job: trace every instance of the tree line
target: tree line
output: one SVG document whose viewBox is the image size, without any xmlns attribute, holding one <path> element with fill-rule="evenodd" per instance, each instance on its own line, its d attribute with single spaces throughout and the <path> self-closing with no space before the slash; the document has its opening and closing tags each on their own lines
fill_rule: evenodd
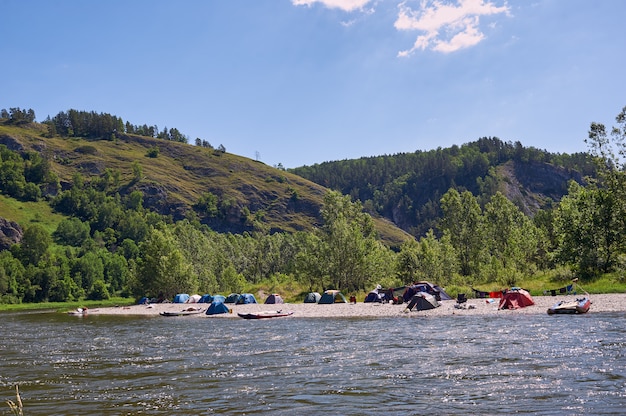
<svg viewBox="0 0 626 416">
<path fill-rule="evenodd" d="M 421 238 L 408 241 L 395 251 L 380 243 L 371 218 L 361 203 L 337 191 L 327 191 L 321 213 L 323 225 L 317 229 L 292 233 L 218 233 L 199 223 L 194 215 L 177 222 L 144 208 L 142 192 L 121 193 L 127 186 L 114 171 L 108 170 L 98 176 L 86 177 L 76 172 L 70 189 L 52 191 L 55 181 L 47 162 L 28 152 L 21 154 L 0 146 L 0 190 L 7 196 L 27 198 L 16 189 L 37 188 L 28 198 L 47 201 L 54 210 L 66 216 L 51 234 L 35 223 L 25 228 L 21 241 L 0 252 L 0 301 L 7 303 L 75 300 L 84 298 L 103 299 L 114 295 L 170 298 L 178 292 L 228 294 L 262 282 L 296 282 L 309 290 L 340 289 L 350 293 L 368 290 L 378 284 L 391 287 L 425 279 L 447 286 L 465 287 L 492 282 L 508 286 L 541 271 L 561 268 L 581 278 L 626 269 L 626 175 L 623 162 L 626 151 L 626 106 L 617 117 L 617 126 L 607 132 L 605 126 L 592 122 L 588 142 L 598 174 L 583 184 L 571 182 L 566 196 L 554 207 L 529 216 L 498 191 L 486 201 L 469 191 L 451 187 L 440 197 L 441 217 Z M 214 212 L 218 203 L 212 195 L 204 194 L 193 208 Z"/>
<path fill-rule="evenodd" d="M 117 116 L 106 113 L 98 113 L 94 111 L 82 111 L 71 109 L 67 111 L 62 111 L 52 117 L 48 116 L 43 122 L 47 129 L 48 137 L 60 136 L 65 137 L 76 137 L 92 139 L 115 139 L 116 135 L 124 133 L 144 136 L 184 143 L 189 143 L 189 137 L 181 132 L 176 128 L 169 128 L 165 127 L 161 130 L 155 125 L 135 125 Z M 8 110 L 0 109 L 0 119 L 5 119 L 7 124 L 20 125 L 36 122 L 35 110 L 16 107 Z M 209 142 L 196 137 L 195 143 L 199 146 L 212 148 Z M 220 145 L 220 150 L 225 151 L 224 145 Z"/>
<path fill-rule="evenodd" d="M 520 142 L 505 142 L 495 137 L 483 137 L 474 142 L 448 148 L 363 158 L 330 162 L 290 169 L 291 172 L 324 186 L 338 191 L 362 202 L 367 212 L 390 219 L 401 228 L 417 237 L 425 235 L 429 229 L 437 227 L 438 218 L 442 216 L 441 197 L 451 188 L 466 190 L 480 198 L 481 207 L 506 184 L 507 179 L 501 176 L 495 168 L 509 162 L 515 162 L 515 166 L 526 166 L 531 167 L 546 164 L 560 168 L 566 176 L 577 177 L 594 176 L 596 167 L 587 153 L 557 154 L 534 148 L 522 146 Z M 550 190 L 555 200 L 567 193 L 567 183 L 563 180 L 557 188 Z M 520 176 L 528 176 L 528 172 L 519 172 Z"/>
</svg>

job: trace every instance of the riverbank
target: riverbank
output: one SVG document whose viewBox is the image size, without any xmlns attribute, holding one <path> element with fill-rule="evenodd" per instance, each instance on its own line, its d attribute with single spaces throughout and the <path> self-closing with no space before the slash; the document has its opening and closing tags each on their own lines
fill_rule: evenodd
<svg viewBox="0 0 626 416">
<path fill-rule="evenodd" d="M 458 306 L 454 300 L 440 302 L 441 306 L 433 310 L 405 312 L 407 304 L 399 305 L 360 302 L 355 304 L 344 303 L 327 305 L 296 303 L 277 304 L 275 305 L 257 304 L 237 305 L 227 304 L 233 313 L 208 316 L 204 313 L 187 317 L 191 318 L 236 318 L 238 313 L 254 313 L 262 311 L 274 310 L 293 311 L 292 317 L 314 318 L 337 317 L 365 318 L 374 317 L 393 317 L 400 316 L 411 317 L 416 316 L 431 317 L 453 315 L 466 316 L 500 314 L 545 314 L 549 307 L 562 300 L 573 300 L 577 296 L 537 296 L 533 298 L 535 305 L 515 310 L 498 310 L 498 299 L 470 299 L 465 303 Z M 184 304 L 164 303 L 162 304 L 139 305 L 99 308 L 87 311 L 89 315 L 128 315 L 159 316 L 161 312 L 178 312 L 192 308 L 200 308 L 205 309 L 210 305 L 204 304 Z M 589 313 L 606 312 L 626 312 L 626 294 L 602 294 L 600 295 L 591 295 L 592 305 Z"/>
</svg>

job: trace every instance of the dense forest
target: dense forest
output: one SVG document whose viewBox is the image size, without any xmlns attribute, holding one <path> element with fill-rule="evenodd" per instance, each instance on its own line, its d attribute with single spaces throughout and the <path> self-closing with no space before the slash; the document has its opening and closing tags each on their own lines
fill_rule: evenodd
<svg viewBox="0 0 626 416">
<path fill-rule="evenodd" d="M 626 134 L 626 106 L 616 118 L 617 125 L 607 133 L 605 126 L 592 122 L 589 133 L 589 154 L 553 155 L 490 138 L 464 146 L 392 157 L 372 158 L 374 169 L 363 159 L 326 165 L 338 170 L 327 178 L 329 189 L 323 197 L 320 226 L 295 232 L 274 232 L 261 228 L 241 233 L 217 232 L 200 220 L 200 213 L 219 209 L 219 202 L 206 193 L 195 202 L 187 218 L 177 219 L 152 210 L 141 190 L 127 192 L 131 183 L 143 181 L 140 166 L 127 159 L 135 174 L 127 178 L 111 168 L 97 174 L 74 171 L 69 182 L 59 180 L 62 164 L 35 151 L 12 149 L 0 144 L 0 190 L 2 197 L 28 204 L 44 204 L 62 218 L 51 232 L 36 221 L 21 225 L 5 217 L 0 244 L 0 302 L 7 303 L 100 299 L 116 296 L 170 298 L 177 293 L 228 293 L 261 286 L 267 291 L 280 288 L 303 291 L 336 288 L 352 293 L 365 291 L 378 284 L 391 287 L 425 279 L 462 290 L 481 284 L 515 285 L 519 280 L 550 269 L 566 278 L 591 276 L 616 271 L 620 277 L 626 268 L 626 178 L 623 162 Z M 579 172 L 581 180 L 566 181 L 563 197 L 529 213 L 504 193 L 495 165 L 517 160 L 556 164 L 557 158 L 562 169 Z M 417 208 L 418 189 L 426 178 L 439 186 L 441 197 L 430 200 L 434 213 L 424 234 L 393 249 L 380 240 L 370 211 L 377 215 L 406 204 L 408 212 L 414 216 L 424 208 Z M 53 117 L 37 126 L 33 110 L 10 109 L 1 111 L 0 125 L 35 127 L 43 139 L 60 136 L 72 140 L 113 140 L 118 128 L 131 126 L 115 116 L 81 112 L 89 122 L 78 128 L 70 116 L 66 130 L 59 132 Z M 146 158 L 163 158 L 151 145 L 146 147 Z M 309 173 L 323 175 L 324 169 L 314 166 Z M 281 182 L 265 181 L 276 187 Z"/>
<path fill-rule="evenodd" d="M 480 205 L 484 207 L 488 200 L 498 192 L 502 192 L 510 199 L 527 215 L 533 215 L 540 209 L 550 208 L 566 194 L 569 180 L 575 180 L 581 184 L 585 176 L 595 176 L 596 167 L 588 153 L 556 154 L 530 147 L 523 147 L 520 142 L 511 143 L 492 137 L 485 137 L 464 145 L 425 151 L 330 162 L 296 168 L 291 171 L 312 181 L 361 201 L 369 213 L 388 218 L 401 228 L 417 237 L 423 236 L 432 228 L 437 228 L 437 223 L 442 214 L 441 198 L 452 187 L 460 192 L 467 191 L 478 197 Z M 515 193 L 520 186 L 525 190 L 525 194 Z M 511 186 L 511 181 L 520 182 L 518 187 Z"/>
</svg>

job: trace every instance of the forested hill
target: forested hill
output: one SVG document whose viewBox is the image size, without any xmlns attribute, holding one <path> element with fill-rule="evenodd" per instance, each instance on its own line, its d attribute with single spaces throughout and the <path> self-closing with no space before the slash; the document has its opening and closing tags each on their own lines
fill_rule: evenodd
<svg viewBox="0 0 626 416">
<path fill-rule="evenodd" d="M 431 228 L 435 228 L 441 213 L 439 200 L 451 188 L 471 191 L 484 204 L 499 190 L 528 215 L 532 215 L 539 210 L 550 207 L 567 193 L 568 181 L 573 180 L 582 183 L 584 176 L 595 174 L 595 168 L 588 153 L 556 154 L 530 147 L 525 147 L 520 143 L 505 142 L 497 138 L 482 138 L 477 141 L 449 148 L 330 162 L 296 168 L 289 171 L 323 186 L 349 195 L 355 200 L 360 200 L 368 212 L 388 219 L 404 230 L 418 237 L 423 235 Z"/>
<path fill-rule="evenodd" d="M 13 108 L 9 111 L 3 110 L 0 116 L 0 147 L 20 155 L 19 166 L 26 164 L 26 174 L 9 172 L 18 166 L 17 162 L 9 162 L 15 156 L 7 154 L 1 164 L 0 187 L 4 195 L 27 201 L 54 200 L 56 211 L 87 218 L 102 210 L 101 193 L 126 205 L 135 203 L 132 199 L 141 196 L 141 207 L 176 221 L 183 219 L 197 220 L 218 232 L 232 233 L 259 232 L 263 233 L 309 231 L 322 223 L 320 211 L 327 189 L 301 177 L 254 160 L 228 153 L 223 145 L 213 146 L 205 140 L 196 139 L 196 145 L 188 144 L 188 138 L 175 128 L 159 130 L 156 126 L 134 125 L 110 114 L 70 110 L 38 123 L 32 110 Z M 380 236 L 391 245 L 397 245 L 410 237 L 389 222 L 379 218 L 376 223 Z M 90 197 L 93 201 L 81 201 L 74 192 L 66 197 L 61 194 L 78 186 L 99 193 Z M 0 210 L 0 217 L 15 220 Z"/>
</svg>

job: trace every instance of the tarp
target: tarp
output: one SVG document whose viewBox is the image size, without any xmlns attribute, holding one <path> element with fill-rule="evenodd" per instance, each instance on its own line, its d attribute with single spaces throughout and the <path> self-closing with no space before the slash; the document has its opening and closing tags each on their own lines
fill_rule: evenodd
<svg viewBox="0 0 626 416">
<path fill-rule="evenodd" d="M 231 294 L 227 296 L 224 302 L 225 303 L 238 303 L 239 299 L 240 299 L 241 295 L 236 293 L 231 293 Z"/>
<path fill-rule="evenodd" d="M 416 293 L 423 292 L 427 293 L 435 297 L 435 299 L 439 301 L 444 300 L 450 300 L 452 299 L 442 288 L 437 285 L 424 281 L 419 281 L 421 282 L 416 282 L 412 285 L 406 287 L 403 296 L 404 302 L 409 302 Z"/>
<path fill-rule="evenodd" d="M 223 302 L 219 301 L 218 302 L 214 301 L 213 301 L 209 307 L 206 312 L 207 315 L 213 315 L 218 314 L 229 313 L 229 309 Z"/>
<path fill-rule="evenodd" d="M 187 303 L 197 303 L 200 301 L 201 297 L 200 295 L 196 294 L 193 295 L 192 294 L 186 302 Z"/>
<path fill-rule="evenodd" d="M 267 304 L 282 304 L 285 302 L 279 294 L 271 294 L 273 295 L 268 296 L 264 303 Z"/>
<path fill-rule="evenodd" d="M 323 304 L 344 303 L 348 303 L 344 295 L 340 291 L 336 290 L 326 290 L 318 302 L 318 304 Z"/>
<path fill-rule="evenodd" d="M 241 294 L 241 295 L 236 303 L 239 304 L 255 304 L 257 303 L 256 299 L 253 294 L 247 293 L 243 293 L 245 294 Z"/>
<path fill-rule="evenodd" d="M 411 299 L 407 307 L 410 310 L 428 310 L 433 309 L 440 306 L 439 302 L 438 302 L 434 296 L 425 292 L 417 292 Z"/>
<path fill-rule="evenodd" d="M 503 296 L 500 302 L 498 309 L 516 309 L 534 305 L 534 302 L 531 296 L 526 290 L 519 288 L 513 288 L 507 291 Z"/>
<path fill-rule="evenodd" d="M 212 303 L 213 301 L 213 296 L 209 294 L 206 294 L 202 296 L 198 302 L 199 303 Z"/>
<path fill-rule="evenodd" d="M 304 300 L 304 303 L 316 303 L 320 300 L 321 296 L 318 292 L 311 292 L 307 294 Z"/>
<path fill-rule="evenodd" d="M 187 294 L 177 294 L 174 298 L 173 304 L 174 303 L 184 303 L 191 297 Z"/>
</svg>

